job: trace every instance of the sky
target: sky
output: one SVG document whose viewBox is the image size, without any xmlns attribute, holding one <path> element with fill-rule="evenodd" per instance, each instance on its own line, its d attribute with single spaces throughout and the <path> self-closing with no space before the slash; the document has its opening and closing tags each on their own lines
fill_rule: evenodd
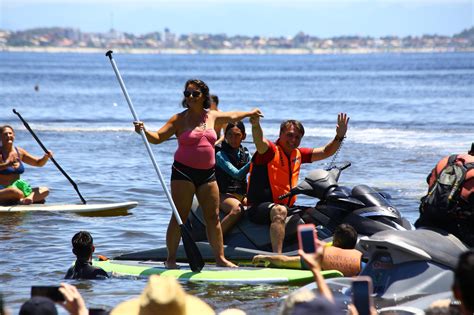
<svg viewBox="0 0 474 315">
<path fill-rule="evenodd" d="M 380 37 L 389 35 L 400 36 L 420 36 L 424 34 L 453 35 L 474 25 L 474 0 L 285 0 L 135 0 L 0 0 L 0 29 L 21 30 L 38 27 L 74 27 L 86 32 L 105 32 L 113 28 L 119 31 L 141 34 L 157 31 L 162 32 L 165 27 L 178 34 L 201 33 L 224 33 L 228 35 L 292 36 L 301 31 L 307 34 L 323 38 L 348 35 Z"/>
</svg>

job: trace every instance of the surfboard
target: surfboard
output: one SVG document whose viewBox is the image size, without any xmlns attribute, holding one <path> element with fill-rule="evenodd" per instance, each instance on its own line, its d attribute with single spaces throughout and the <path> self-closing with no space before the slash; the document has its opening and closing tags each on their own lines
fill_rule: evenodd
<svg viewBox="0 0 474 315">
<path fill-rule="evenodd" d="M 307 270 L 264 268 L 260 267 L 248 267 L 230 268 L 220 267 L 210 264 L 206 264 L 201 272 L 192 272 L 187 263 L 178 263 L 179 269 L 166 269 L 164 262 L 150 261 L 141 261 L 107 260 L 105 261 L 93 260 L 93 265 L 100 267 L 113 276 L 124 276 L 147 277 L 151 275 L 156 274 L 163 276 L 171 276 L 183 281 L 198 282 L 206 282 L 230 284 L 238 283 L 251 284 L 289 284 L 302 285 L 310 283 L 314 281 L 313 273 Z M 327 271 L 322 271 L 323 276 L 326 278 L 343 277 L 341 272 L 334 270 L 329 270 Z"/>
<path fill-rule="evenodd" d="M 95 204 L 42 204 L 20 205 L 0 206 L 0 214 L 7 213 L 37 212 L 45 211 L 48 212 L 69 212 L 84 215 L 113 215 L 126 214 L 131 209 L 137 206 L 139 202 L 130 202 Z"/>
</svg>

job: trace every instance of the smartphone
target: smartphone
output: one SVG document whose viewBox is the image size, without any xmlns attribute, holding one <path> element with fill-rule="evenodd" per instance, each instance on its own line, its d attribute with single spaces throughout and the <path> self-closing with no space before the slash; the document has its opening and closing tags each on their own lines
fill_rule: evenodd
<svg viewBox="0 0 474 315">
<path fill-rule="evenodd" d="M 317 234 L 316 229 L 314 224 L 301 224 L 303 225 L 298 225 L 298 234 L 299 248 L 303 250 L 306 253 L 315 253 L 317 248 L 316 245 Z"/>
<path fill-rule="evenodd" d="M 370 310 L 373 304 L 371 295 L 373 291 L 372 286 L 372 281 L 370 277 L 364 276 L 358 276 L 352 283 L 352 299 L 353 303 L 357 310 L 360 315 L 370 315 Z"/>
<path fill-rule="evenodd" d="M 40 296 L 47 297 L 54 301 L 55 302 L 60 302 L 65 301 L 63 294 L 59 291 L 59 286 L 32 286 L 31 289 L 31 297 L 36 296 Z"/>
</svg>

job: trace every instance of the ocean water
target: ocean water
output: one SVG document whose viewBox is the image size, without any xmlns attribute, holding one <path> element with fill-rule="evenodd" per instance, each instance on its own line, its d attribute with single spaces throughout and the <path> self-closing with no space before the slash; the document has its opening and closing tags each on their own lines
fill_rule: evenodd
<svg viewBox="0 0 474 315">
<path fill-rule="evenodd" d="M 346 185 L 367 184 L 391 193 L 394 205 L 413 223 L 417 218 L 419 199 L 427 190 L 425 178 L 437 161 L 448 154 L 466 152 L 474 140 L 474 54 L 447 53 L 443 54 L 391 54 L 292 56 L 232 56 L 114 55 L 138 114 L 148 128 L 157 129 L 175 113 L 182 110 L 180 104 L 184 82 L 190 78 L 200 78 L 209 84 L 212 93 L 219 95 L 221 110 L 246 110 L 258 106 L 266 116 L 262 121 L 265 136 L 273 140 L 277 139 L 280 121 L 291 118 L 301 120 L 307 130 L 301 146 L 323 146 L 335 135 L 337 112 L 347 112 L 350 117 L 348 135 L 336 161 L 352 161 L 352 166 L 343 172 L 339 182 Z M 79 230 L 89 230 L 94 237 L 97 253 L 110 257 L 132 251 L 150 249 L 164 244 L 165 232 L 171 211 L 140 137 L 133 132 L 132 118 L 107 57 L 99 54 L 0 53 L 0 124 L 11 124 L 16 130 L 16 144 L 36 155 L 42 155 L 41 149 L 12 112 L 13 107 L 26 119 L 46 146 L 54 152 L 55 159 L 77 183 L 82 194 L 88 202 L 116 202 L 134 200 L 140 203 L 128 216 L 106 217 L 83 217 L 72 214 L 44 213 L 0 216 L 0 290 L 4 295 L 6 305 L 16 313 L 21 305 L 29 296 L 31 284 L 57 285 L 74 259 L 70 244 L 71 237 Z M 296 288 L 289 286 L 205 285 L 183 284 L 187 291 L 202 298 L 219 311 L 229 307 L 238 307 L 252 314 L 274 314 L 277 310 L 280 297 Z M 145 279 L 115 278 L 105 281 L 72 281 L 79 289 L 89 307 L 110 309 L 119 302 L 138 295 L 146 283 Z M 49 203 L 80 203 L 75 191 L 51 162 L 42 168 L 28 167 L 23 177 L 36 186 L 50 186 Z M 152 147 L 165 177 L 168 182 L 176 140 Z M 301 177 L 312 169 L 326 166 L 331 159 L 303 166 Z M 301 204 L 314 204 L 316 200 L 299 198 Z"/>
</svg>

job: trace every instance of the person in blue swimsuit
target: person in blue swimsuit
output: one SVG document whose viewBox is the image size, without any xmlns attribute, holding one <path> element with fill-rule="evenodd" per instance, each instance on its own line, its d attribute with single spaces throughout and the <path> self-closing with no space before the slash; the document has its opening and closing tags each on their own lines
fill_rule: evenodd
<svg viewBox="0 0 474 315">
<path fill-rule="evenodd" d="M 0 204 L 24 204 L 39 203 L 43 202 L 49 193 L 48 187 L 39 187 L 33 188 L 25 181 L 19 178 L 25 171 L 24 163 L 38 167 L 44 166 L 52 155 L 51 150 L 41 158 L 33 156 L 25 150 L 19 147 L 14 147 L 15 133 L 11 126 L 6 125 L 0 128 L 1 145 L 0 150 Z"/>
<path fill-rule="evenodd" d="M 245 127 L 242 121 L 232 123 L 228 123 L 224 131 L 225 140 L 222 144 L 220 149 L 216 151 L 216 179 L 218 184 L 220 195 L 220 210 L 226 214 L 221 223 L 223 234 L 226 234 L 240 219 L 243 213 L 243 208 L 246 204 L 247 176 L 250 166 L 251 157 L 247 148 L 243 147 L 241 143 L 246 137 Z"/>
</svg>

